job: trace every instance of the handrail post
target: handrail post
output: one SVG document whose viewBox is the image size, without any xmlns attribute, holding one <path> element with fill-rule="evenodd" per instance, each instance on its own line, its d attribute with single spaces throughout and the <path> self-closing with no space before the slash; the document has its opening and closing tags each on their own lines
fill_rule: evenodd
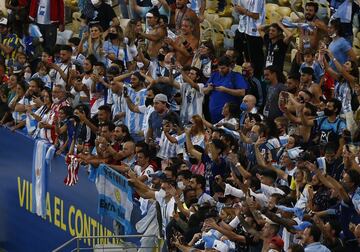
<svg viewBox="0 0 360 252">
<path fill-rule="evenodd" d="M 78 236 L 77 238 L 77 252 L 81 251 L 80 250 L 80 240 Z"/>
</svg>

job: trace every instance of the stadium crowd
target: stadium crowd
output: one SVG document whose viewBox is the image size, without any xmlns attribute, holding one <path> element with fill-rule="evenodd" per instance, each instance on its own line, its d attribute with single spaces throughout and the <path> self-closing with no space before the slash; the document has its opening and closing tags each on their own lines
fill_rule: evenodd
<svg viewBox="0 0 360 252">
<path fill-rule="evenodd" d="M 205 0 L 120 0 L 120 19 L 108 1 L 101 0 L 78 0 L 82 23 L 65 45 L 57 45 L 57 35 L 65 29 L 64 0 L 6 0 L 7 13 L 0 18 L 0 125 L 23 132 L 35 138 L 46 139 L 57 147 L 57 155 L 76 156 L 92 174 L 98 165 L 104 163 L 126 176 L 136 192 L 143 217 L 136 225 L 137 231 L 145 235 L 158 234 L 165 239 L 164 251 L 268 251 L 315 252 L 360 250 L 360 166 L 359 57 L 356 46 L 359 8 L 357 1 L 348 0 L 318 1 L 305 2 L 296 7 L 302 13 L 297 20 L 282 19 L 266 26 L 265 19 L 267 12 L 264 0 L 219 1 L 218 13 L 232 6 L 236 28 L 233 47 L 215 47 L 212 40 L 205 40 L 200 25 L 208 21 L 206 15 L 207 6 Z M 155 238 L 143 237 L 140 244 L 145 247 L 155 246 Z M 289 48 L 296 49 L 294 56 L 289 58 Z M 125 26 L 120 22 L 129 19 Z"/>
</svg>

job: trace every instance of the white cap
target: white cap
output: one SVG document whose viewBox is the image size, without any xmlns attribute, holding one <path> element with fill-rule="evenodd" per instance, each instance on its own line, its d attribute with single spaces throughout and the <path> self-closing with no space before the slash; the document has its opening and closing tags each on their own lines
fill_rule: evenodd
<svg viewBox="0 0 360 252">
<path fill-rule="evenodd" d="M 0 20 L 0 25 L 5 25 L 6 27 L 8 23 L 8 19 L 4 17 L 3 16 Z"/>
</svg>

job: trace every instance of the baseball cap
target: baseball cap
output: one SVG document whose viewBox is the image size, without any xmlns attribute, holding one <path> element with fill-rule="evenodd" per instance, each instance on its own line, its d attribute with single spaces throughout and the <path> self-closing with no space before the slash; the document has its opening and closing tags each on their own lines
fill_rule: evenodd
<svg viewBox="0 0 360 252">
<path fill-rule="evenodd" d="M 158 94 L 155 96 L 153 101 L 156 102 L 163 102 L 168 103 L 168 99 L 166 95 L 161 93 L 159 94 Z"/>
<path fill-rule="evenodd" d="M 282 249 L 284 245 L 284 241 L 278 236 L 276 236 L 272 238 L 270 242 L 271 243 L 273 244 L 277 247 Z"/>
<path fill-rule="evenodd" d="M 2 25 L 7 26 L 8 22 L 8 19 L 4 17 L 3 16 L 0 20 L 0 25 Z"/>
<path fill-rule="evenodd" d="M 149 176 L 153 178 L 157 178 L 162 180 L 166 179 L 166 177 L 165 173 L 161 171 L 158 171 L 154 173 L 149 175 Z"/>
<path fill-rule="evenodd" d="M 13 72 L 14 74 L 18 74 L 21 73 L 22 69 L 23 70 L 20 64 L 14 64 L 12 68 L 13 68 Z"/>
<path fill-rule="evenodd" d="M 298 231 L 302 231 L 306 229 L 308 227 L 312 226 L 312 223 L 311 223 L 307 221 L 304 221 L 299 224 L 291 227 Z"/>
</svg>

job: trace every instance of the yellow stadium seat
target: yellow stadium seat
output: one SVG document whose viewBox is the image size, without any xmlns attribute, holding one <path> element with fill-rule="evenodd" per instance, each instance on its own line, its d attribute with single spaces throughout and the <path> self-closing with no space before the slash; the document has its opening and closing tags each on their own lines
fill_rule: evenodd
<svg viewBox="0 0 360 252">
<path fill-rule="evenodd" d="M 200 31 L 201 41 L 212 39 L 212 26 L 210 22 L 206 19 L 200 24 Z"/>
<path fill-rule="evenodd" d="M 300 19 L 298 18 L 304 18 L 304 14 L 302 12 L 298 12 L 298 13 L 300 17 L 297 16 L 295 12 L 291 12 L 290 16 L 290 20 L 293 22 L 297 21 L 298 20 Z"/>
<path fill-rule="evenodd" d="M 282 18 L 282 16 L 277 12 L 272 12 L 270 15 L 269 20 L 269 24 L 275 23 L 281 20 Z"/>
<path fill-rule="evenodd" d="M 289 0 L 279 0 L 278 2 L 280 6 L 288 6 L 289 4 Z"/>
<path fill-rule="evenodd" d="M 265 22 L 267 25 L 271 24 L 270 17 L 271 19 L 271 14 L 275 12 L 276 12 L 276 10 L 280 7 L 276 4 L 268 3 L 265 5 L 266 16 L 265 17 Z"/>
<path fill-rule="evenodd" d="M 212 41 L 215 47 L 215 48 L 219 48 L 223 46 L 225 33 L 224 34 L 224 29 L 220 23 L 219 23 L 213 22 L 215 23 L 212 23 L 213 30 L 212 37 Z"/>
<path fill-rule="evenodd" d="M 80 20 L 81 14 L 80 12 L 74 12 L 72 15 L 72 28 L 71 28 L 75 33 L 75 31 L 79 31 L 81 23 L 81 18 Z"/>
<path fill-rule="evenodd" d="M 282 17 L 289 17 L 291 13 L 291 9 L 288 7 L 279 7 L 277 10 L 277 11 L 280 15 Z"/>
<path fill-rule="evenodd" d="M 225 29 L 229 29 L 231 26 L 233 22 L 232 18 L 228 17 L 221 17 L 214 19 L 213 23 L 214 22 L 221 24 L 221 26 Z"/>
<path fill-rule="evenodd" d="M 207 12 L 211 14 L 216 13 L 216 12 L 218 8 L 218 0 L 206 0 L 206 12 Z"/>
</svg>

